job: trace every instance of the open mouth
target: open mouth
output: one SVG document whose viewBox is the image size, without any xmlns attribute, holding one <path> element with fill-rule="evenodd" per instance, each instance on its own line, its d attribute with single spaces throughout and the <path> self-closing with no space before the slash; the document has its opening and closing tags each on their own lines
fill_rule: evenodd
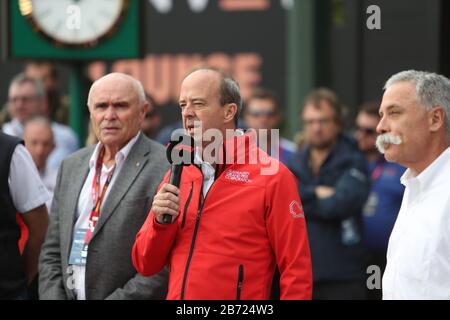
<svg viewBox="0 0 450 320">
<path fill-rule="evenodd" d="M 199 126 L 195 126 L 194 124 L 190 124 L 186 125 L 186 128 L 187 132 L 192 133 L 199 128 L 197 127 Z"/>
</svg>

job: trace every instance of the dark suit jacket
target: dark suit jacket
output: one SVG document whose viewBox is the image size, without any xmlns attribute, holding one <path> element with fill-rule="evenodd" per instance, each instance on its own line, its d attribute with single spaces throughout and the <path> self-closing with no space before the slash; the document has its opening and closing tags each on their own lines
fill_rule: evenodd
<svg viewBox="0 0 450 320">
<path fill-rule="evenodd" d="M 106 199 L 93 235 L 89 244 L 85 278 L 86 299 L 164 299 L 167 288 L 167 271 L 165 270 L 152 277 L 144 277 L 138 274 L 132 264 L 131 253 L 136 236 L 147 216 L 157 187 L 161 181 L 168 166 L 164 147 L 140 134 L 123 165 Z M 89 147 L 76 152 L 63 161 L 59 170 L 50 217 L 50 224 L 40 256 L 39 269 L 39 293 L 41 299 L 74 299 L 72 278 L 68 262 L 71 247 L 78 200 L 81 190 L 89 171 L 89 160 L 95 148 Z"/>
</svg>

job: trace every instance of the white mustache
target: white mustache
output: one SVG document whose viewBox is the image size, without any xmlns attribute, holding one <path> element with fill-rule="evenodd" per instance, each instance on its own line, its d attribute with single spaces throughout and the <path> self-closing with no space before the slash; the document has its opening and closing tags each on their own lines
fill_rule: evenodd
<svg viewBox="0 0 450 320">
<path fill-rule="evenodd" d="M 393 144 L 394 145 L 399 145 L 403 142 L 402 141 L 400 137 L 389 133 L 384 133 L 386 134 L 379 135 L 376 140 L 376 146 L 379 152 L 383 154 L 385 153 L 385 145 Z"/>
</svg>

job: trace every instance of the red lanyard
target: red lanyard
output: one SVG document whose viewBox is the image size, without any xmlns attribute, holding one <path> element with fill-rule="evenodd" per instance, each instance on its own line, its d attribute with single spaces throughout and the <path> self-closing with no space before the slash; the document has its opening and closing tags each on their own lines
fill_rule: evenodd
<svg viewBox="0 0 450 320">
<path fill-rule="evenodd" d="M 103 159 L 105 150 L 103 147 L 100 152 L 96 164 L 96 168 L 92 188 L 92 195 L 95 205 L 90 215 L 88 227 L 85 238 L 85 244 L 89 243 L 93 232 L 98 221 L 100 213 L 100 208 L 105 195 L 108 188 L 112 179 L 115 169 L 115 165 L 109 174 L 104 185 L 101 193 L 99 194 L 101 175 L 103 164 Z"/>
</svg>

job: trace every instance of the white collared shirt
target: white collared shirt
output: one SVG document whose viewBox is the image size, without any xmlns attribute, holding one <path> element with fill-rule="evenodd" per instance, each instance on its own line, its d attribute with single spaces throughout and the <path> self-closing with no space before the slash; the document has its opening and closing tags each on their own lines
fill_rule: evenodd
<svg viewBox="0 0 450 320">
<path fill-rule="evenodd" d="M 401 179 L 402 184 L 406 187 L 400 211 L 389 241 L 387 256 L 387 264 L 383 279 L 383 299 L 450 299 L 450 147 L 435 160 L 435 161 L 416 177 L 410 169 L 405 172 Z"/>
<path fill-rule="evenodd" d="M 15 149 L 12 156 L 8 180 L 11 198 L 15 207 L 20 213 L 24 214 L 50 201 L 50 196 L 40 177 L 37 169 L 28 150 L 20 143 Z"/>
<path fill-rule="evenodd" d="M 77 208 L 77 220 L 74 226 L 73 234 L 75 237 L 76 230 L 88 228 L 89 217 L 95 204 L 91 191 L 93 179 L 94 179 L 96 162 L 102 145 L 98 143 L 89 161 L 89 173 L 82 188 L 79 198 Z M 125 161 L 134 145 L 139 137 L 140 133 L 138 133 L 134 138 L 129 141 L 127 145 L 122 148 L 115 156 L 115 170 L 109 186 L 101 205 L 100 212 L 100 217 L 105 203 L 108 201 L 108 196 Z M 85 266 L 72 265 L 74 285 L 75 287 L 74 291 L 78 300 L 85 300 Z M 101 173 L 99 190 L 102 190 L 108 176 L 114 166 L 108 167 L 104 164 L 103 164 Z"/>
<path fill-rule="evenodd" d="M 206 162 L 203 161 L 201 156 L 200 156 L 199 152 L 195 152 L 195 163 L 199 165 L 200 165 L 202 171 L 203 177 L 203 183 L 202 187 L 203 195 L 206 196 L 215 179 L 215 169 L 210 163 Z"/>
<path fill-rule="evenodd" d="M 54 191 L 56 185 L 57 177 L 57 170 L 51 169 L 47 166 L 43 169 L 43 170 L 39 172 L 40 177 L 50 196 L 49 200 L 47 202 L 46 200 L 46 205 L 49 213 L 50 213 L 51 205 L 53 199 Z"/>
</svg>

